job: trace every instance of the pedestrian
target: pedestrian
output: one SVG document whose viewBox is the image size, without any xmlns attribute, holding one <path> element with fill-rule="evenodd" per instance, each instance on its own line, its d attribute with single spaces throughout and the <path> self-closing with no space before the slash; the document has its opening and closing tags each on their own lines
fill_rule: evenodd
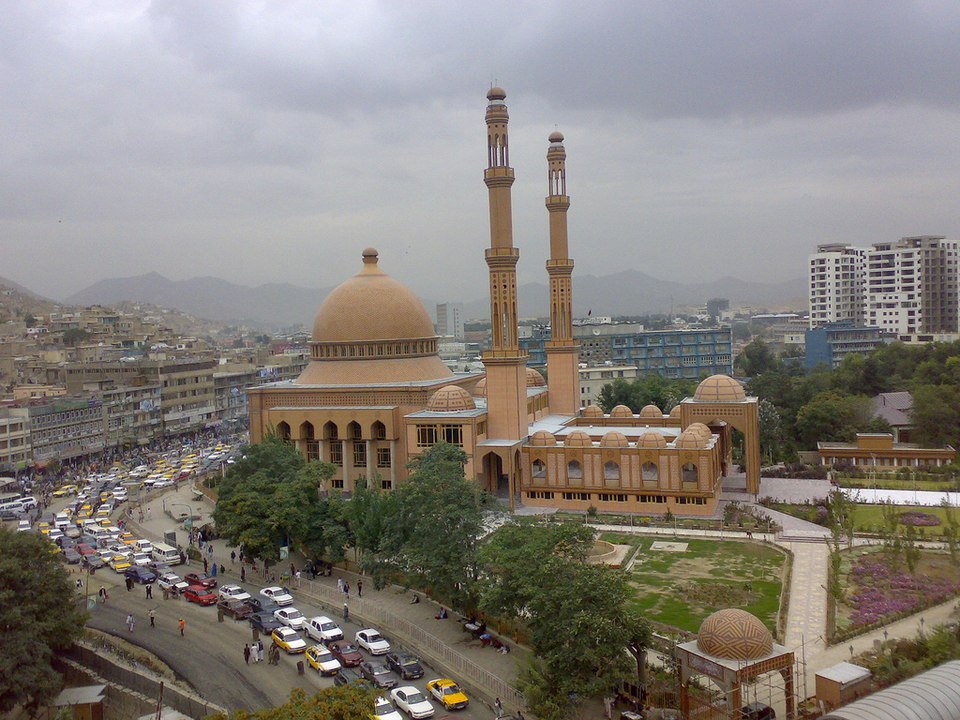
<svg viewBox="0 0 960 720">
<path fill-rule="evenodd" d="M 186 621 L 181 617 L 178 622 L 179 632 L 180 630 L 181 637 L 184 637 L 185 631 Z"/>
<path fill-rule="evenodd" d="M 222 576 L 225 572 L 225 567 L 221 562 L 220 566 L 219 571 Z"/>
<path fill-rule="evenodd" d="M 151 609 L 148 614 L 148 615 L 150 622 L 150 627 L 155 627 L 155 609 Z"/>
<path fill-rule="evenodd" d="M 604 696 L 603 699 L 604 712 L 606 720 L 612 720 L 612 716 L 613 706 L 615 701 L 613 697 L 609 696 Z"/>
<path fill-rule="evenodd" d="M 212 577 L 217 577 L 218 572 L 218 568 L 217 563 L 214 562 L 212 568 Z"/>
<path fill-rule="evenodd" d="M 212 560 L 212 558 L 214 551 L 214 547 L 211 541 L 209 544 L 208 542 L 208 553 Z"/>
<path fill-rule="evenodd" d="M 343 608 L 343 617 L 344 621 L 348 621 L 349 619 L 349 609 L 347 603 L 344 603 Z"/>
<path fill-rule="evenodd" d="M 206 557 L 204 557 L 203 560 L 204 573 L 208 573 L 208 562 Z"/>
<path fill-rule="evenodd" d="M 245 644 L 243 652 L 245 664 L 249 665 L 250 658 L 251 654 L 251 650 L 249 644 Z"/>
<path fill-rule="evenodd" d="M 244 561 L 244 552 L 242 548 L 239 553 L 239 561 L 240 561 L 242 565 Z"/>
<path fill-rule="evenodd" d="M 148 520 L 150 520 L 151 519 L 152 511 L 151 507 L 148 506 L 147 508 L 146 515 Z"/>
<path fill-rule="evenodd" d="M 344 586 L 344 582 L 342 578 L 338 577 L 337 580 L 337 588 L 339 592 L 343 592 Z"/>
<path fill-rule="evenodd" d="M 347 598 L 349 598 L 349 592 L 350 588 L 349 587 L 349 583 L 345 582 L 344 583 L 344 593 Z"/>
<path fill-rule="evenodd" d="M 235 564 L 236 556 L 236 552 L 232 550 L 230 554 L 231 564 Z"/>
<path fill-rule="evenodd" d="M 132 591 L 133 585 L 133 580 L 130 578 L 128 576 L 125 580 L 126 588 L 128 592 Z"/>
<path fill-rule="evenodd" d="M 127 617 L 126 622 L 129 632 L 133 632 L 135 624 L 135 620 L 132 613 L 128 613 Z"/>
<path fill-rule="evenodd" d="M 362 580 L 358 580 L 357 585 L 358 597 L 362 599 L 362 591 L 363 585 Z"/>
<path fill-rule="evenodd" d="M 245 567 L 241 565 L 241 571 L 240 576 L 241 582 L 245 582 Z"/>
<path fill-rule="evenodd" d="M 503 708 L 502 703 L 499 697 L 496 697 L 494 705 L 495 715 L 496 718 L 502 718 L 503 714 Z"/>
<path fill-rule="evenodd" d="M 262 640 L 258 639 L 257 644 L 257 657 L 256 662 L 262 662 L 264 658 L 264 649 Z"/>
<path fill-rule="evenodd" d="M 152 592 L 153 586 L 149 583 L 145 585 L 145 595 L 146 599 L 152 599 Z"/>
</svg>

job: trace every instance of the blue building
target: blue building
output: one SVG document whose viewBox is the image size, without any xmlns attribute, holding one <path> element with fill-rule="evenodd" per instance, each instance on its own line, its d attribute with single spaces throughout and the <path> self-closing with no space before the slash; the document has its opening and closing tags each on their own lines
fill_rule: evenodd
<svg viewBox="0 0 960 720">
<path fill-rule="evenodd" d="M 808 370 L 822 364 L 832 368 L 839 366 L 845 356 L 851 354 L 868 354 L 883 345 L 893 340 L 894 336 L 883 333 L 879 327 L 858 327 L 849 322 L 828 323 L 816 328 L 805 330 L 805 352 L 804 367 Z"/>
</svg>

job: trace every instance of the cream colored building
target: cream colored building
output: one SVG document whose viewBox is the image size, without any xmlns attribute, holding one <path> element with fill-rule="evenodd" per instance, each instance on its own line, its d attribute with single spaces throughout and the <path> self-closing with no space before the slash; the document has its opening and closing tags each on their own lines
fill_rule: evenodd
<svg viewBox="0 0 960 720">
<path fill-rule="evenodd" d="M 323 459 L 337 466 L 330 489 L 352 492 L 359 478 L 378 478 L 386 490 L 405 480 L 409 460 L 442 440 L 462 448 L 468 457 L 465 473 L 483 488 L 517 503 L 584 510 L 593 505 L 604 510 L 705 515 L 715 512 L 721 477 L 730 470 L 731 428 L 739 429 L 746 437 L 747 490 L 756 493 L 759 481 L 757 405 L 731 377 L 714 376 L 701 383 L 695 395 L 667 412 L 649 406 L 636 416 L 623 406 L 605 416 L 594 404 L 582 408 L 578 342 L 572 330 L 572 261 L 568 254 L 565 152 L 562 134 L 554 131 L 547 140 L 549 256 L 545 263 L 549 280 L 552 336 L 545 349 L 550 388 L 540 373 L 527 366 L 527 355 L 519 345 L 516 275 L 520 252 L 513 244 L 511 198 L 514 170 L 509 164 L 508 115 L 503 89 L 493 87 L 487 95 L 487 167 L 484 174 L 490 206 L 490 246 L 484 251 L 490 279 L 491 348 L 482 355 L 484 372 L 453 373 L 439 358 L 437 334 L 420 299 L 381 269 L 377 250 L 363 250 L 361 271 L 330 292 L 315 316 L 308 367 L 295 379 L 248 389 L 251 441 L 256 442 L 272 431 L 294 444 L 309 459 Z"/>
</svg>

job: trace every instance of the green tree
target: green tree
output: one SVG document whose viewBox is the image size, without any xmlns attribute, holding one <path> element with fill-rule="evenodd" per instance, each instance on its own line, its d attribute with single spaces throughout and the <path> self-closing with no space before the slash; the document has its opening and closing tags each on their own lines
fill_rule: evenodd
<svg viewBox="0 0 960 720">
<path fill-rule="evenodd" d="M 757 338 L 746 345 L 738 356 L 735 363 L 745 375 L 750 377 L 777 369 L 779 365 L 779 361 L 777 357 L 763 340 Z"/>
<path fill-rule="evenodd" d="M 91 337 L 89 332 L 83 329 L 77 328 L 69 328 L 63 332 L 63 342 L 67 345 L 74 345 L 90 338 Z"/>
<path fill-rule="evenodd" d="M 0 527 L 0 635 L 3 639 L 3 651 L 0 655 L 0 711 L 7 712 L 20 704 L 33 713 L 59 692 L 63 681 L 50 663 L 56 653 L 69 647 L 81 635 L 86 616 L 78 606 L 78 601 L 65 568 L 47 540 L 38 534 L 12 532 Z"/>
<path fill-rule="evenodd" d="M 212 716 L 206 720 L 268 720 L 369 720 L 377 693 L 363 686 L 352 684 L 347 684 L 323 689 L 312 695 L 307 695 L 303 689 L 297 687 L 292 691 L 288 702 L 280 706 L 253 711 L 238 710 L 228 715 L 219 714 Z"/>
<path fill-rule="evenodd" d="M 817 441 L 829 441 L 852 442 L 857 432 L 866 430 L 871 425 L 872 413 L 867 398 L 846 396 L 834 391 L 820 392 L 807 403 L 801 407 L 797 414 L 795 428 L 802 447 L 806 449 L 815 449 Z"/>
<path fill-rule="evenodd" d="M 915 436 L 918 442 L 930 447 L 941 447 L 947 444 L 955 444 L 960 435 L 960 387 L 952 385 L 919 385 L 913 391 L 913 405 L 911 417 L 915 427 Z"/>
</svg>

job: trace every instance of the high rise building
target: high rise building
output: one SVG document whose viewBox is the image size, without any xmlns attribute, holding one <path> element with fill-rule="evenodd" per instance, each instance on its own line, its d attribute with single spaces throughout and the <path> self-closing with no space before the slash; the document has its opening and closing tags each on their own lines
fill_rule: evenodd
<svg viewBox="0 0 960 720">
<path fill-rule="evenodd" d="M 464 341 L 464 308 L 462 303 L 444 303 L 436 305 L 437 325 L 437 333 L 441 338 L 452 337 L 455 341 Z"/>
<path fill-rule="evenodd" d="M 859 326 L 864 324 L 864 307 L 865 249 L 841 244 L 826 244 L 817 246 L 817 252 L 809 257 L 809 325 L 811 329 L 832 323 L 849 322 Z"/>
</svg>

